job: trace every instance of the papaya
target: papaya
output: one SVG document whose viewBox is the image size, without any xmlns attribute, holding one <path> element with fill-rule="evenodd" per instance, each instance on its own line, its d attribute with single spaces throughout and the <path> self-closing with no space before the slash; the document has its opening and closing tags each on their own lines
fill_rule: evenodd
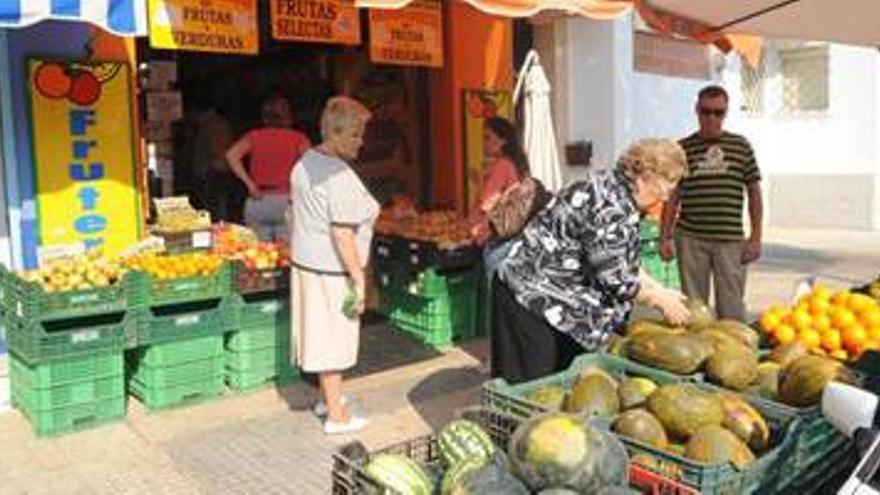
<svg viewBox="0 0 880 495">
<path fill-rule="evenodd" d="M 676 327 L 671 327 L 662 321 L 653 319 L 641 319 L 629 323 L 626 329 L 626 336 L 633 336 L 643 334 L 653 334 L 660 333 L 664 334 L 669 333 L 682 333 L 683 329 Z"/>
<path fill-rule="evenodd" d="M 620 409 L 620 404 L 618 394 L 618 385 L 615 379 L 602 370 L 596 369 L 589 369 L 581 374 L 570 391 L 563 407 L 566 412 L 581 414 L 588 416 L 606 417 L 616 415 Z"/>
<path fill-rule="evenodd" d="M 613 334 L 606 343 L 606 352 L 610 354 L 619 356 L 623 356 L 626 344 L 628 340 L 628 337 L 623 337 L 617 334 Z"/>
<path fill-rule="evenodd" d="M 690 313 L 690 318 L 687 326 L 692 329 L 697 329 L 715 320 L 715 318 L 713 313 L 703 301 L 697 298 L 687 298 L 685 301 L 685 305 Z"/>
<path fill-rule="evenodd" d="M 744 390 L 754 381 L 758 374 L 758 355 L 750 349 L 737 343 L 720 346 L 708 360 L 706 366 L 706 371 L 709 378 L 724 387 L 738 391 Z"/>
<path fill-rule="evenodd" d="M 778 363 L 781 367 L 785 367 L 793 361 L 802 356 L 809 354 L 808 348 L 798 341 L 794 341 L 777 347 L 772 350 L 768 358 L 771 361 Z"/>
<path fill-rule="evenodd" d="M 753 452 L 762 452 L 767 448 L 769 441 L 769 428 L 763 416 L 749 403 L 738 395 L 726 393 L 721 395 L 722 407 L 724 411 L 724 418 L 722 426 L 733 433 L 749 446 Z"/>
<path fill-rule="evenodd" d="M 643 334 L 630 337 L 626 351 L 628 357 L 643 364 L 680 374 L 690 374 L 696 372 L 713 352 L 712 345 L 690 334 Z"/>
<path fill-rule="evenodd" d="M 834 359 L 815 355 L 805 355 L 794 360 L 782 369 L 779 378 L 779 398 L 783 403 L 796 407 L 808 407 L 819 403 L 824 389 L 827 383 L 832 380 L 841 381 L 847 383 L 855 383 L 856 381 L 851 371 L 842 363 Z"/>
<path fill-rule="evenodd" d="M 556 385 L 552 385 L 539 388 L 526 394 L 524 398 L 530 401 L 538 404 L 552 410 L 559 410 L 564 403 L 566 395 L 565 390 L 560 386 Z"/>
<path fill-rule="evenodd" d="M 647 399 L 659 386 L 649 379 L 641 377 L 628 377 L 622 380 L 618 388 L 618 392 L 621 409 L 625 411 L 637 407 L 641 407 L 646 403 Z"/>
<path fill-rule="evenodd" d="M 710 324 L 709 328 L 719 330 L 728 334 L 740 341 L 740 343 L 753 350 L 757 350 L 760 343 L 760 335 L 753 329 L 747 325 L 739 321 L 731 319 L 721 319 Z"/>
<path fill-rule="evenodd" d="M 698 430 L 707 426 L 720 426 L 724 418 L 723 410 L 719 399 L 716 394 L 709 393 L 692 384 L 674 384 L 661 387 L 648 398 L 648 409 L 661 422 L 668 434 L 677 439 L 686 440 Z"/>
<path fill-rule="evenodd" d="M 771 400 L 778 400 L 778 384 L 781 367 L 778 363 L 771 361 L 765 361 L 758 364 L 758 376 L 754 383 L 755 387 L 753 393 Z"/>
<path fill-rule="evenodd" d="M 694 433 L 688 442 L 686 448 L 686 457 L 699 462 L 713 464 L 731 462 L 737 469 L 743 469 L 756 460 L 754 453 L 733 433 L 720 426 L 715 425 L 705 427 Z"/>
<path fill-rule="evenodd" d="M 706 326 L 694 334 L 695 338 L 699 338 L 712 346 L 713 352 L 721 347 L 731 345 L 740 345 L 741 343 L 739 339 L 722 330 L 710 326 Z"/>
<path fill-rule="evenodd" d="M 658 419 L 649 412 L 643 409 L 632 409 L 621 414 L 612 425 L 612 431 L 621 435 L 638 441 L 647 445 L 653 446 L 659 449 L 666 449 L 669 443 L 664 428 Z"/>
</svg>

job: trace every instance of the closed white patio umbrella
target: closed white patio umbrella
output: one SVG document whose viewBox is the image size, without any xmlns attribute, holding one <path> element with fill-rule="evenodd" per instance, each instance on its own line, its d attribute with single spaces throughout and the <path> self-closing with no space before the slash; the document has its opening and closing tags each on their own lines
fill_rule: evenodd
<svg viewBox="0 0 880 495">
<path fill-rule="evenodd" d="M 524 128 L 524 147 L 529 160 L 532 176 L 540 180 L 548 190 L 556 191 L 562 186 L 563 181 L 550 103 L 550 85 L 536 52 L 532 50 L 527 56 L 519 75 L 514 93 L 514 102 L 517 102 L 522 93 L 525 98 L 523 104 Z"/>
</svg>

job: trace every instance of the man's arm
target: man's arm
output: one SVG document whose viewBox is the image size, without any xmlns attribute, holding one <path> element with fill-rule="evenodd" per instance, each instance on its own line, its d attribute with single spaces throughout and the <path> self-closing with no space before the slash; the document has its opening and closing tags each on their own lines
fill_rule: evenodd
<svg viewBox="0 0 880 495">
<path fill-rule="evenodd" d="M 750 220 L 750 234 L 745 244 L 742 255 L 742 264 L 752 263 L 760 258 L 761 249 L 763 213 L 762 194 L 760 181 L 753 181 L 747 185 L 748 203 L 748 208 Z"/>
</svg>

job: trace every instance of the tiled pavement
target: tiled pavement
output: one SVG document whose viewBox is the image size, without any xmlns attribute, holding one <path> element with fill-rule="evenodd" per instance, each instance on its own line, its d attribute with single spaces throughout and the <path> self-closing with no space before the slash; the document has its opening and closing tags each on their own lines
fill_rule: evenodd
<svg viewBox="0 0 880 495">
<path fill-rule="evenodd" d="M 273 389 L 246 395 L 229 395 L 220 400 L 155 414 L 147 412 L 135 401 L 131 401 L 126 421 L 52 439 L 34 439 L 25 420 L 15 411 L 0 416 L 0 494 L 274 494 L 321 494 L 329 492 L 331 452 L 348 438 L 328 439 L 322 435 L 319 422 L 306 410 L 314 391 L 302 382 L 280 392 Z M 347 383 L 347 394 L 353 398 L 355 408 L 373 421 L 360 438 L 371 449 L 421 435 L 448 419 L 456 408 L 478 402 L 480 383 L 484 380 L 477 357 L 485 354 L 486 341 L 479 341 L 442 355 L 419 348 L 376 327 L 368 327 L 364 340 L 369 355 L 362 362 L 361 375 Z M 858 233 L 775 231 L 769 233 L 763 261 L 750 272 L 748 299 L 752 310 L 789 297 L 797 280 L 807 275 L 819 275 L 834 286 L 866 280 L 880 270 L 880 234 Z M 0 377 L 6 365 L 0 357 Z M 389 362 L 403 366 L 389 368 Z"/>
</svg>

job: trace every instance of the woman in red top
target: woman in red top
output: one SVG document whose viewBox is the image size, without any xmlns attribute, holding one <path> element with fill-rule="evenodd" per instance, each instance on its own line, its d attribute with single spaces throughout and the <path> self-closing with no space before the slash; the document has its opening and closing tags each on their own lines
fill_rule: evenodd
<svg viewBox="0 0 880 495">
<path fill-rule="evenodd" d="M 509 248 L 509 239 L 499 239 L 494 236 L 487 217 L 487 213 L 502 195 L 529 175 L 529 167 L 527 158 L 519 142 L 516 129 L 510 121 L 499 117 L 493 117 L 486 121 L 484 131 L 484 151 L 486 160 L 489 164 L 483 172 L 479 205 L 472 215 L 472 233 L 477 242 L 485 247 L 484 259 L 486 272 L 493 272 L 498 263 L 506 254 Z"/>
<path fill-rule="evenodd" d="M 267 99 L 262 106 L 262 127 L 250 131 L 233 144 L 225 154 L 232 171 L 246 185 L 249 195 L 245 204 L 244 215 L 246 224 L 254 230 L 262 241 L 289 241 L 288 223 L 285 214 L 289 195 L 290 172 L 301 156 L 311 145 L 308 139 L 304 134 L 293 129 L 294 120 L 289 102 L 283 97 L 275 96 Z M 249 170 L 244 167 L 243 159 L 249 155 Z"/>
</svg>

